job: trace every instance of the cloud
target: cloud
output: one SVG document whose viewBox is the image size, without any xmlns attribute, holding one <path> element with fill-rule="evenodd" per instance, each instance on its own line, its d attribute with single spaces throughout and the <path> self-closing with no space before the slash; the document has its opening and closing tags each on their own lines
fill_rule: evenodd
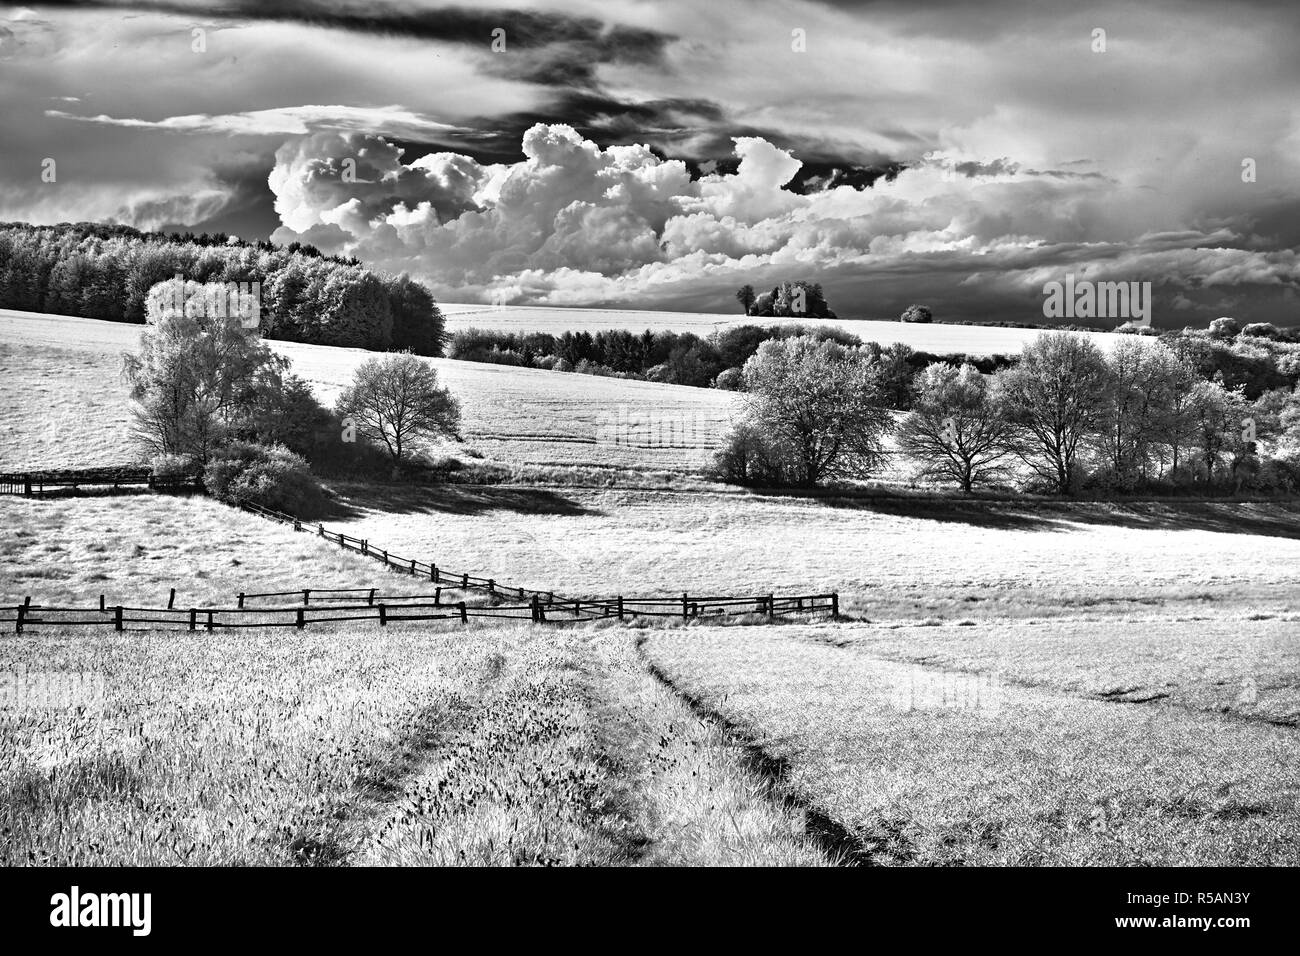
<svg viewBox="0 0 1300 956">
<path fill-rule="evenodd" d="M 1115 184 L 1103 177 L 1034 171 L 1006 159 L 962 163 L 956 176 L 948 159 L 932 157 L 865 191 L 842 186 L 802 195 L 783 189 L 800 171 L 800 159 L 758 137 L 735 138 L 736 171 L 693 178 L 683 161 L 662 159 L 645 146 L 599 146 L 565 125 L 538 124 L 525 132 L 519 163 L 483 165 L 466 156 L 442 152 L 404 164 L 399 150 L 379 139 L 351 134 L 316 135 L 282 146 L 270 182 L 285 224 L 275 239 L 313 241 L 395 272 L 409 270 L 449 300 L 489 300 L 495 295 L 532 304 L 676 305 L 692 299 L 694 308 L 723 307 L 731 288 L 747 280 L 761 287 L 792 276 L 818 279 L 844 314 L 889 315 L 919 297 L 949 316 L 989 317 L 989 307 L 1010 309 L 1020 318 L 1041 306 L 1041 286 L 1069 271 L 1086 278 L 1153 281 L 1168 298 L 1213 305 L 1243 291 L 1291 297 L 1300 284 L 1296 253 L 1234 248 L 1242 238 L 1228 228 L 1130 232 L 1133 198 L 1116 211 Z M 338 170 L 352 157 L 366 182 L 346 185 Z"/>
<path fill-rule="evenodd" d="M 236 135 L 268 135 L 303 134 L 324 129 L 362 131 L 382 129 L 390 136 L 416 138 L 444 135 L 454 132 L 469 132 L 465 128 L 441 122 L 399 106 L 361 107 L 338 105 L 305 105 L 217 115 L 195 114 L 168 117 L 154 121 L 131 118 L 116 118 L 105 115 L 86 116 L 53 109 L 44 111 L 47 117 L 102 125 L 185 133 L 222 133 Z"/>
</svg>

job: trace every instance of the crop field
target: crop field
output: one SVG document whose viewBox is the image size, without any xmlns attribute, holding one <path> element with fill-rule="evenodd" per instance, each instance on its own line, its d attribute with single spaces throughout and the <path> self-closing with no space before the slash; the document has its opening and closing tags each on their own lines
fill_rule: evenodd
<svg viewBox="0 0 1300 956">
<path fill-rule="evenodd" d="M 440 304 L 450 332 L 471 328 L 517 333 L 538 332 L 559 335 L 566 331 L 622 330 L 639 333 L 645 330 L 691 332 L 702 337 L 725 328 L 747 324 L 768 325 L 795 324 L 844 329 L 866 340 L 886 345 L 900 343 L 935 354 L 962 353 L 972 355 L 1015 354 L 1041 333 L 1037 330 L 853 319 L 789 319 L 750 317 L 737 313 L 696 313 L 533 306 L 495 306 L 483 304 Z M 1075 333 L 1093 340 L 1104 349 L 1119 337 L 1110 333 Z"/>
<path fill-rule="evenodd" d="M 653 468 L 671 472 L 701 469 L 709 461 L 737 407 L 737 394 L 732 392 L 430 358 L 441 379 L 463 401 L 463 433 L 468 447 L 489 459 L 515 464 Z M 8 411 L 0 431 L 0 469 L 123 463 L 132 456 L 125 387 L 120 374 L 122 353 L 138 348 L 140 326 L 91 320 L 0 311 L 0 400 Z M 293 343 L 270 342 L 276 351 L 290 358 L 295 372 L 310 382 L 321 401 L 331 405 L 370 352 Z M 67 440 L 74 434 L 86 444 Z"/>
</svg>

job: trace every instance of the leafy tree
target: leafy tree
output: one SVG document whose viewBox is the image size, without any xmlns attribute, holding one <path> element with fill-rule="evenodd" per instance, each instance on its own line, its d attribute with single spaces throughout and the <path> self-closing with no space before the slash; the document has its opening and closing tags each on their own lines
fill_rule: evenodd
<svg viewBox="0 0 1300 956">
<path fill-rule="evenodd" d="M 746 314 L 749 314 L 751 308 L 756 298 L 756 294 L 752 285 L 746 283 L 735 293 L 735 297 L 740 303 Z"/>
<path fill-rule="evenodd" d="M 395 464 L 400 464 L 415 442 L 443 437 L 459 438 L 460 404 L 447 388 L 439 386 L 434 368 L 409 352 L 368 359 L 357 369 L 352 383 L 339 398 L 335 409 L 340 416 L 353 419 L 360 434 L 386 447 Z"/>
<path fill-rule="evenodd" d="M 220 446 L 235 438 L 256 436 L 256 410 L 276 402 L 288 363 L 243 328 L 240 316 L 228 310 L 219 315 L 206 315 L 202 309 L 176 307 L 177 302 L 195 303 L 192 293 L 218 288 L 189 283 L 177 288 L 174 280 L 151 289 L 147 305 L 148 325 L 141 337 L 140 353 L 124 355 L 124 373 L 138 406 L 135 410 L 137 438 L 151 454 L 190 455 L 202 463 Z"/>
<path fill-rule="evenodd" d="M 1017 457 L 1059 494 L 1070 494 L 1080 474 L 1080 454 L 1087 439 L 1096 431 L 1108 393 L 1111 378 L 1105 359 L 1093 342 L 1070 333 L 1044 333 L 1024 348 L 1020 363 L 996 376 L 998 399 L 1009 421 L 1018 428 L 1014 445 Z"/>
<path fill-rule="evenodd" d="M 1117 341 L 1107 358 L 1110 375 L 1109 389 L 1099 415 L 1096 448 L 1111 478 L 1119 487 L 1130 489 L 1149 478 L 1153 467 L 1166 445 L 1179 444 L 1183 431 L 1180 420 L 1170 412 L 1177 406 L 1177 394 L 1188 389 L 1196 376 L 1167 346 L 1149 339 L 1126 337 Z"/>
<path fill-rule="evenodd" d="M 912 323 L 928 323 L 932 322 L 932 312 L 928 307 L 920 305 L 912 304 L 900 315 L 900 321 Z"/>
<path fill-rule="evenodd" d="M 812 486 L 829 479 L 864 477 L 877 467 L 881 458 L 881 439 L 893 423 L 882 403 L 878 381 L 869 356 L 862 351 L 802 336 L 765 342 L 742 370 L 748 389 L 749 404 L 743 423 L 771 437 L 768 444 L 788 458 L 782 470 L 795 482 Z"/>
<path fill-rule="evenodd" d="M 1011 443 L 1011 427 L 1002 415 L 987 379 L 970 365 L 933 364 L 916 374 L 914 408 L 901 423 L 899 440 L 900 448 L 919 463 L 921 476 L 931 480 L 954 481 L 968 494 L 976 483 L 985 483 L 1008 475 L 1013 454 Z"/>
</svg>

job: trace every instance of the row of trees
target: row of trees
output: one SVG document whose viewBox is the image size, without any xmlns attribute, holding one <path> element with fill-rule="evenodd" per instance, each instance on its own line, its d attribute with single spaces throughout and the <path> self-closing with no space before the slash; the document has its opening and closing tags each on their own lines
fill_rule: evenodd
<svg viewBox="0 0 1300 956">
<path fill-rule="evenodd" d="M 455 332 L 451 337 L 447 356 L 457 359 L 662 382 L 685 385 L 740 390 L 745 387 L 741 369 L 765 341 L 804 337 L 872 350 L 891 370 L 891 407 L 908 408 L 912 376 L 918 370 L 939 361 L 973 364 L 982 371 L 991 372 L 1014 363 L 1013 356 L 934 355 L 899 344 L 881 347 L 842 329 L 789 324 L 733 326 L 701 337 L 693 333 L 646 330 L 639 334 L 624 330 L 566 332 L 562 334 L 505 332 L 472 328 Z"/>
<path fill-rule="evenodd" d="M 268 338 L 380 350 L 407 349 L 422 355 L 441 355 L 444 342 L 444 320 L 426 287 L 408 276 L 390 277 L 367 270 L 355 261 L 321 256 L 314 248 L 244 243 L 232 238 L 216 245 L 215 237 L 164 237 L 121 227 L 92 227 L 86 224 L 41 227 L 10 223 L 0 227 L 0 307 L 26 311 L 71 314 L 112 321 L 143 323 L 149 290 L 179 275 L 189 282 L 256 284 L 260 305 L 260 333 Z"/>
<path fill-rule="evenodd" d="M 1047 332 L 1025 349 L 1020 362 L 989 377 L 968 365 L 933 364 L 914 377 L 912 410 L 898 421 L 888 412 L 889 396 L 879 357 L 867 350 L 804 338 L 765 343 L 743 369 L 750 396 L 747 410 L 717 462 L 722 477 L 739 483 L 813 485 L 832 480 L 865 478 L 878 473 L 886 458 L 885 438 L 896 432 L 898 448 L 922 478 L 971 489 L 1020 479 L 1031 490 L 1067 495 L 1085 488 L 1120 491 L 1196 488 L 1291 488 L 1300 483 L 1300 397 L 1294 387 L 1274 389 L 1255 398 L 1202 377 L 1199 370 L 1162 342 L 1140 337 L 1124 338 L 1106 355 L 1086 338 Z"/>
</svg>

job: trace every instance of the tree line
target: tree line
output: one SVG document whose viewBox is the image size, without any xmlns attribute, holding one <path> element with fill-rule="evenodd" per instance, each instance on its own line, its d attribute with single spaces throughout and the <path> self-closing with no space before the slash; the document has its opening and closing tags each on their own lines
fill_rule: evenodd
<svg viewBox="0 0 1300 956">
<path fill-rule="evenodd" d="M 442 355 L 445 321 L 426 287 L 407 276 L 391 277 L 364 268 L 357 260 L 323 256 L 312 246 L 244 242 L 231 236 L 145 233 L 126 227 L 84 223 L 41 226 L 13 223 L 0 225 L 0 309 L 75 315 L 118 322 L 144 323 L 146 298 L 154 286 L 180 275 L 185 282 L 257 285 L 261 335 L 275 339 L 378 350 L 409 350 L 422 355 Z"/>
<path fill-rule="evenodd" d="M 1024 349 L 1020 361 L 989 376 L 970 366 L 935 362 L 913 376 L 909 411 L 900 417 L 892 413 L 889 377 L 876 352 L 804 336 L 765 342 L 742 369 L 748 392 L 746 409 L 715 462 L 719 477 L 738 484 L 808 486 L 878 476 L 889 456 L 885 441 L 891 436 L 916 477 L 970 491 L 978 487 L 1006 488 L 1015 483 L 1025 491 L 1066 495 L 1077 493 L 1272 490 L 1291 491 L 1300 486 L 1300 398 L 1295 381 L 1250 393 L 1245 383 L 1227 385 L 1221 374 L 1207 379 L 1197 361 L 1213 351 L 1205 346 L 1215 333 L 1186 332 L 1181 350 L 1155 337 L 1126 336 L 1105 354 L 1091 340 L 1066 333 L 1044 333 Z"/>
<path fill-rule="evenodd" d="M 882 356 L 882 363 L 892 370 L 896 401 L 905 405 L 909 394 L 908 384 L 916 371 L 937 361 L 968 363 L 987 373 L 1014 364 L 1014 356 L 934 355 L 899 343 L 882 347 L 843 329 L 791 324 L 761 326 L 748 324 L 722 329 L 703 337 L 691 332 L 610 330 L 551 333 L 498 331 L 473 328 L 455 331 L 450 338 L 447 355 L 454 359 L 692 386 L 744 390 L 742 368 L 764 342 L 802 336 L 852 347 L 864 347 Z"/>
</svg>

